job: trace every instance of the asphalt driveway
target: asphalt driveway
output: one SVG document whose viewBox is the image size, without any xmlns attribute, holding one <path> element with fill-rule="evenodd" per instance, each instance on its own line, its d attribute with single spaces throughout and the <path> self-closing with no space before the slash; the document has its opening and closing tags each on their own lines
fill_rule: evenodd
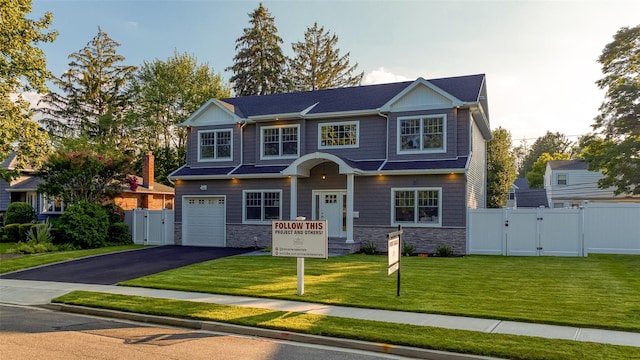
<svg viewBox="0 0 640 360">
<path fill-rule="evenodd" d="M 158 246 L 116 253 L 106 254 L 59 263 L 2 275 L 0 278 L 9 279 L 47 281 L 108 285 L 112 285 L 124 281 L 200 262 L 241 254 L 253 251 L 253 249 L 241 248 L 200 247 L 180 246 Z"/>
</svg>

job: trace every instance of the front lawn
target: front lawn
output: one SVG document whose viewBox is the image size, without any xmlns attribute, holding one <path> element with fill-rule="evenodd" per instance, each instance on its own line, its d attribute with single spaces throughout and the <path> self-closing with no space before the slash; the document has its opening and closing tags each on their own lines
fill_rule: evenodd
<svg viewBox="0 0 640 360">
<path fill-rule="evenodd" d="M 640 255 L 592 255 L 587 258 L 474 256 L 456 258 L 442 258 L 402 257 L 401 297 L 396 297 L 396 274 L 387 275 L 387 256 L 350 255 L 326 260 L 305 259 L 305 295 L 296 296 L 296 259 L 265 256 L 238 256 L 201 263 L 125 282 L 122 285 L 296 300 L 349 306 L 469 316 L 576 326 L 615 329 L 640 332 Z"/>
</svg>

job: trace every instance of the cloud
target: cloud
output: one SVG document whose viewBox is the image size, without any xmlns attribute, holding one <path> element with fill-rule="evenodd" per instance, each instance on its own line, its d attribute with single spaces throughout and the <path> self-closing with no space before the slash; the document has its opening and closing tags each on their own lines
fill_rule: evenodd
<svg viewBox="0 0 640 360">
<path fill-rule="evenodd" d="M 384 67 L 379 67 L 379 68 L 370 72 L 366 74 L 364 79 L 363 84 L 367 85 L 372 84 L 389 83 L 394 82 L 398 82 L 410 80 L 406 77 L 401 75 L 397 75 L 390 72 L 385 71 Z"/>
</svg>

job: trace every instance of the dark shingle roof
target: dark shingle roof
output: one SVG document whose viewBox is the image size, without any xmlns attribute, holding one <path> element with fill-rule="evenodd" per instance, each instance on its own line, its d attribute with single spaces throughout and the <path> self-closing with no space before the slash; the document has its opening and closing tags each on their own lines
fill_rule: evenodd
<svg viewBox="0 0 640 360">
<path fill-rule="evenodd" d="M 513 183 L 519 188 L 515 189 L 516 194 L 517 206 L 519 208 L 536 208 L 541 206 L 548 207 L 548 202 L 546 194 L 546 190 L 544 188 L 538 189 L 530 189 L 528 186 L 528 182 L 526 178 L 519 178 Z"/>
<path fill-rule="evenodd" d="M 209 168 L 192 168 L 187 166 L 183 166 L 174 172 L 170 175 L 171 177 L 190 176 L 225 175 L 232 171 L 235 167 L 225 167 L 217 168 L 213 167 Z"/>
<path fill-rule="evenodd" d="M 458 157 L 457 159 L 437 160 L 413 161 L 391 161 L 386 163 L 382 170 L 425 170 L 448 169 L 465 169 L 468 157 Z"/>
<path fill-rule="evenodd" d="M 246 117 L 275 114 L 282 114 L 299 113 L 316 104 L 308 114 L 369 110 L 374 110 L 381 107 L 399 93 L 409 86 L 413 81 L 340 88 L 311 91 L 255 96 L 249 96 L 221 99 L 222 101 L 234 105 L 235 111 L 239 116 Z M 477 102 L 484 79 L 484 74 L 426 80 L 429 82 L 464 102 Z"/>
<path fill-rule="evenodd" d="M 588 165 L 585 160 L 551 160 L 547 163 L 552 170 L 588 170 Z"/>
</svg>

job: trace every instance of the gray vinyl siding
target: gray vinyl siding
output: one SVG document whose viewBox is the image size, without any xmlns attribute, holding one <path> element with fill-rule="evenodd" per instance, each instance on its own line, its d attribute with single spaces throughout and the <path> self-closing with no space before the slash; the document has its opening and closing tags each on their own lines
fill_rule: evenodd
<svg viewBox="0 0 640 360">
<path fill-rule="evenodd" d="M 409 188 L 442 187 L 442 227 L 464 227 L 466 223 L 464 175 L 406 175 L 404 176 L 387 176 L 383 177 L 373 176 L 355 178 L 355 194 L 354 211 L 358 211 L 360 216 L 354 220 L 354 226 L 373 225 L 390 225 L 392 208 L 391 201 L 391 188 Z"/>
<path fill-rule="evenodd" d="M 6 191 L 9 187 L 8 183 L 2 180 L 0 180 L 0 212 L 5 212 L 7 208 L 10 203 L 11 199 L 10 193 Z"/>
<path fill-rule="evenodd" d="M 237 125 L 229 124 L 224 125 L 194 127 L 190 128 L 187 134 L 187 164 L 193 167 L 225 167 L 238 165 L 240 162 L 240 137 Z M 208 161 L 198 162 L 198 133 L 202 131 L 211 130 L 216 130 L 219 129 L 232 129 L 233 152 L 231 161 Z"/>
<path fill-rule="evenodd" d="M 290 207 L 290 182 L 287 178 L 271 179 L 245 179 L 205 180 L 183 181 L 176 185 L 175 218 L 175 222 L 182 222 L 182 200 L 184 196 L 226 196 L 226 218 L 228 224 L 238 224 L 242 223 L 242 196 L 243 190 L 282 190 L 282 214 L 281 212 L 282 219 L 289 219 Z M 207 190 L 204 191 L 200 190 L 201 185 L 207 185 Z"/>
<path fill-rule="evenodd" d="M 469 146 L 469 133 L 471 118 L 470 113 L 468 109 L 461 109 L 456 111 L 457 115 L 456 127 L 457 139 L 458 137 L 457 146 L 457 152 L 458 156 L 468 156 L 470 151 Z"/>
<path fill-rule="evenodd" d="M 254 142 L 256 148 L 254 153 L 256 165 L 287 165 L 296 160 L 291 158 L 283 159 L 275 158 L 262 160 L 260 152 L 261 130 L 262 127 L 277 126 L 300 125 L 299 130 L 299 156 L 304 155 L 304 150 L 307 145 L 305 134 L 307 130 L 306 122 L 301 120 L 297 121 L 281 121 L 260 123 L 256 125 L 255 141 Z M 246 160 L 245 163 L 249 163 Z"/>
<path fill-rule="evenodd" d="M 470 127 L 472 130 L 472 153 L 467 173 L 467 192 L 468 196 L 467 201 L 467 206 L 470 208 L 482 208 L 486 207 L 486 143 L 475 121 L 472 121 Z"/>
<path fill-rule="evenodd" d="M 440 109 L 436 110 L 415 111 L 407 112 L 402 112 L 389 114 L 389 123 L 388 127 L 389 135 L 389 161 L 406 160 L 418 160 L 439 159 L 454 158 L 458 156 L 457 151 L 458 136 L 457 133 L 457 120 L 456 109 Z M 438 114 L 446 114 L 446 152 L 407 154 L 397 154 L 398 137 L 397 129 L 399 117 L 426 115 L 436 115 Z"/>
<path fill-rule="evenodd" d="M 305 153 L 312 153 L 318 151 L 332 154 L 354 160 L 373 160 L 384 159 L 386 156 L 386 140 L 387 136 L 386 127 L 386 118 L 379 116 L 369 116 L 367 117 L 341 118 L 337 119 L 308 120 L 306 126 L 306 144 Z M 319 149 L 318 144 L 318 126 L 320 123 L 325 124 L 334 122 L 339 123 L 356 121 L 359 123 L 359 136 L 357 148 L 347 148 L 341 149 L 337 148 L 329 149 Z"/>
<path fill-rule="evenodd" d="M 255 164 L 257 158 L 259 158 L 258 152 L 259 144 L 259 139 L 257 136 L 257 128 L 255 124 L 246 124 L 242 131 L 243 135 L 243 164 Z"/>
</svg>

